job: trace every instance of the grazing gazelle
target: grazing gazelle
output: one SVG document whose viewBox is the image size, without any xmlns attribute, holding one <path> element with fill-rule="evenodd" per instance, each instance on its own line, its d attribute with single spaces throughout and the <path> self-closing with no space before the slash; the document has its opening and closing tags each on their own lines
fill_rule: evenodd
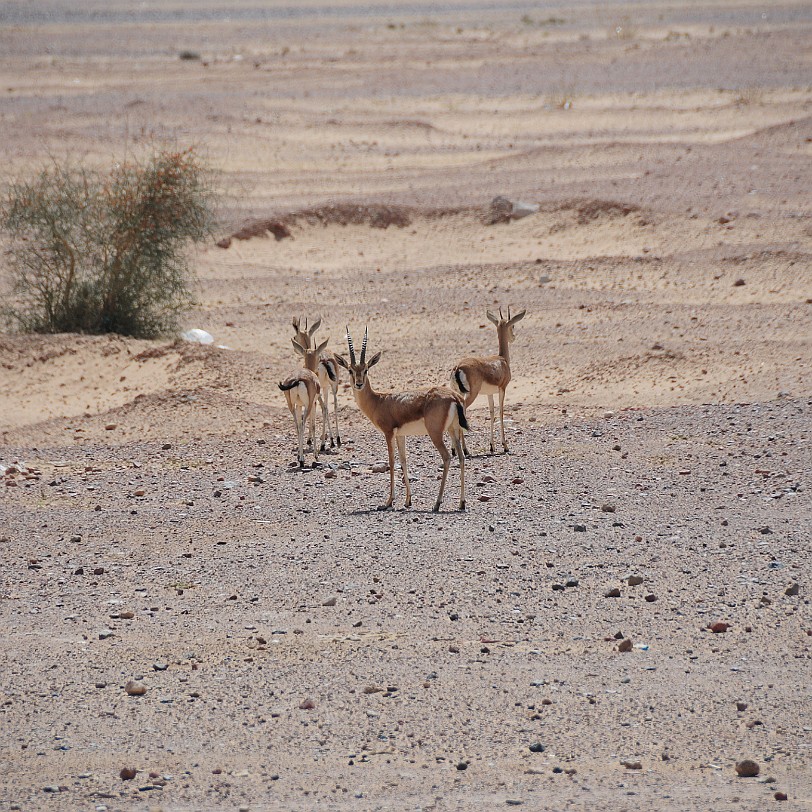
<svg viewBox="0 0 812 812">
<path fill-rule="evenodd" d="M 347 338 L 350 357 L 349 363 L 339 354 L 334 355 L 339 364 L 349 371 L 356 402 L 363 413 L 384 436 L 387 444 L 390 478 L 389 500 L 379 509 L 392 508 L 394 496 L 394 453 L 393 442 L 397 442 L 406 494 L 405 507 L 411 507 L 411 491 L 408 477 L 405 436 L 428 435 L 439 452 L 443 462 L 443 472 L 434 511 L 439 511 L 450 463 L 450 455 L 444 441 L 444 432 L 449 434 L 460 461 L 460 510 L 465 510 L 465 464 L 462 442 L 463 429 L 468 429 L 462 397 L 447 387 L 437 387 L 405 393 L 378 393 L 373 390 L 368 379 L 368 370 L 380 360 L 380 351 L 366 361 L 366 352 L 368 333 L 365 329 L 360 358 L 356 360 L 352 338 L 347 328 Z"/>
<path fill-rule="evenodd" d="M 338 369 L 333 352 L 322 352 L 319 356 L 319 363 L 315 371 L 319 378 L 322 391 L 319 397 L 330 438 L 330 447 L 341 446 L 338 422 L 337 392 L 338 388 Z M 306 318 L 303 327 L 300 318 L 294 317 L 292 323 L 296 333 L 294 340 L 306 349 L 310 348 L 316 331 L 321 323 L 321 318 L 308 328 Z M 333 401 L 333 411 L 335 423 L 335 438 L 332 426 L 329 421 L 329 400 L 328 389 L 332 391 Z M 323 433 L 321 450 L 325 451 L 326 447 L 325 442 L 326 438 Z"/>
<path fill-rule="evenodd" d="M 494 454 L 494 424 L 495 418 L 493 394 L 499 392 L 500 417 L 503 449 L 506 453 L 508 449 L 505 437 L 504 416 L 504 400 L 507 387 L 511 379 L 509 344 L 515 340 L 514 325 L 525 316 L 526 309 L 512 316 L 508 307 L 507 319 L 503 316 L 500 308 L 498 319 L 489 309 L 486 313 L 487 318 L 496 325 L 499 351 L 497 355 L 482 357 L 469 357 L 462 360 L 456 365 L 452 373 L 452 384 L 464 395 L 464 404 L 467 409 L 480 393 L 487 395 L 489 404 L 491 429 L 490 450 Z M 463 450 L 467 453 L 463 436 Z"/>
<path fill-rule="evenodd" d="M 298 460 L 300 467 L 304 467 L 304 445 L 305 423 L 309 421 L 310 437 L 313 445 L 314 457 L 318 462 L 318 448 L 315 442 L 315 404 L 320 392 L 320 385 L 319 380 L 314 370 L 318 362 L 318 352 L 326 346 L 327 340 L 319 348 L 312 350 L 304 350 L 294 339 L 294 345 L 304 356 L 305 368 L 296 371 L 278 384 L 280 390 L 284 392 L 288 407 L 293 417 L 296 428 L 298 440 Z"/>
</svg>

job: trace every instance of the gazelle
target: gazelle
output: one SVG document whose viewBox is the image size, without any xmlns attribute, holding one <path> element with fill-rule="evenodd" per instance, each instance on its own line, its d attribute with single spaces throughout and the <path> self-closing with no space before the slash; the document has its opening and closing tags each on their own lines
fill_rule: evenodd
<svg viewBox="0 0 812 812">
<path fill-rule="evenodd" d="M 494 426 L 495 416 L 493 395 L 498 392 L 503 450 L 509 452 L 505 437 L 504 416 L 504 402 L 506 389 L 511 379 L 509 345 L 515 340 L 514 325 L 525 316 L 527 310 L 523 310 L 511 317 L 509 306 L 507 318 L 503 316 L 500 308 L 498 319 L 490 310 L 486 311 L 487 318 L 496 325 L 499 351 L 497 355 L 465 358 L 456 365 L 452 373 L 452 383 L 464 397 L 464 404 L 467 409 L 480 393 L 487 395 L 490 409 L 490 451 L 494 454 Z M 463 436 L 463 447 L 466 454 L 468 453 Z"/>
<path fill-rule="evenodd" d="M 319 363 L 315 371 L 319 378 L 322 391 L 319 397 L 325 422 L 329 433 L 331 447 L 341 446 L 341 441 L 338 425 L 337 393 L 338 387 L 338 367 L 333 352 L 322 352 L 319 356 Z M 310 348 L 313 341 L 313 337 L 321 322 L 321 318 L 308 328 L 306 318 L 303 327 L 301 321 L 298 317 L 294 317 L 292 323 L 296 333 L 294 340 L 306 349 Z M 335 438 L 329 419 L 329 402 L 328 389 L 332 391 L 333 401 L 333 412 L 335 424 Z M 321 450 L 325 452 L 325 436 L 323 432 Z"/>
<path fill-rule="evenodd" d="M 352 338 L 347 328 L 347 339 L 350 357 L 349 362 L 339 354 L 335 354 L 336 361 L 349 372 L 356 401 L 362 412 L 384 436 L 387 444 L 390 478 L 389 499 L 379 509 L 391 509 L 394 499 L 394 453 L 393 442 L 397 443 L 406 495 L 405 507 L 411 507 L 411 490 L 408 476 L 405 437 L 428 434 L 443 459 L 443 472 L 434 511 L 439 511 L 451 459 L 443 435 L 448 432 L 460 462 L 460 510 L 465 510 L 465 464 L 462 441 L 463 429 L 468 429 L 462 397 L 446 387 L 437 387 L 405 393 L 379 393 L 373 390 L 368 377 L 368 370 L 380 361 L 380 351 L 366 361 L 368 332 L 365 328 L 360 358 L 356 359 Z"/>
<path fill-rule="evenodd" d="M 314 370 L 318 363 L 318 353 L 326 347 L 327 341 L 323 342 L 317 349 L 306 350 L 294 340 L 294 345 L 304 357 L 305 367 L 289 375 L 285 380 L 278 383 L 279 389 L 285 393 L 287 404 L 295 423 L 298 440 L 298 460 L 300 467 L 304 467 L 304 445 L 305 423 L 309 421 L 310 437 L 312 442 L 315 460 L 318 461 L 318 448 L 315 442 L 315 403 L 320 394 L 320 382 Z"/>
</svg>

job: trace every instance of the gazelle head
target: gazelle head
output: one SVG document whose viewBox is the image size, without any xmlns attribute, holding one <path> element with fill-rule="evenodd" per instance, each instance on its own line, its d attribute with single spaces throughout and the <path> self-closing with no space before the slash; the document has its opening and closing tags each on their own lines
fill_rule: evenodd
<svg viewBox="0 0 812 812">
<path fill-rule="evenodd" d="M 329 337 L 316 347 L 312 348 L 305 346 L 296 338 L 291 339 L 295 351 L 304 358 L 306 368 L 315 371 L 318 365 L 320 353 L 325 349 L 329 341 Z"/>
<path fill-rule="evenodd" d="M 292 325 L 296 333 L 294 340 L 307 350 L 312 344 L 313 335 L 321 324 L 320 316 L 308 329 L 307 318 L 302 321 L 299 317 L 294 317 L 292 321 Z"/>
<path fill-rule="evenodd" d="M 527 310 L 522 310 L 518 313 L 511 316 L 510 309 L 508 305 L 507 317 L 504 316 L 500 306 L 498 318 L 490 309 L 486 311 L 487 318 L 496 325 L 498 334 L 500 339 L 504 333 L 508 343 L 513 343 L 515 339 L 514 330 L 514 325 L 525 316 Z"/>
<path fill-rule="evenodd" d="M 380 360 L 381 352 L 378 352 L 367 361 L 366 358 L 366 350 L 368 338 L 368 331 L 365 327 L 365 331 L 360 354 L 360 359 L 356 359 L 353 341 L 347 327 L 347 339 L 350 358 L 349 363 L 344 357 L 339 354 L 335 355 L 337 362 L 349 372 L 354 388 L 358 390 L 364 389 L 367 379 L 368 370 Z"/>
</svg>

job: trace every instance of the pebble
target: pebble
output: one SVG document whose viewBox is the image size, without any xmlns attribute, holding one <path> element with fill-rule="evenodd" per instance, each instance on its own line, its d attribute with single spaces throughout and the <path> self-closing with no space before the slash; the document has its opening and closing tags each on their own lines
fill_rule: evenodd
<svg viewBox="0 0 812 812">
<path fill-rule="evenodd" d="M 633 641 L 629 638 L 623 640 L 618 644 L 617 649 L 620 652 L 624 652 L 624 653 L 632 651 L 633 646 L 632 642 Z"/>
<path fill-rule="evenodd" d="M 609 598 L 617 598 L 621 597 L 620 589 L 615 587 L 616 588 L 611 588 L 604 592 L 604 597 Z"/>
<path fill-rule="evenodd" d="M 774 793 L 774 799 L 778 801 L 786 801 L 788 798 L 787 794 L 779 791 Z"/>
<path fill-rule="evenodd" d="M 577 524 L 573 526 L 574 533 L 575 532 L 586 532 L 587 528 L 586 529 L 586 525 L 581 524 Z"/>
<path fill-rule="evenodd" d="M 523 801 L 519 799 L 506 799 L 506 805 L 515 806 L 522 805 Z"/>
<path fill-rule="evenodd" d="M 130 767 L 122 768 L 119 774 L 122 780 L 130 780 L 134 779 L 137 773 L 136 769 Z"/>
<path fill-rule="evenodd" d="M 627 761 L 622 762 L 624 767 L 629 770 L 642 770 L 642 763 L 638 761 L 631 762 Z"/>
<path fill-rule="evenodd" d="M 658 599 L 656 595 L 652 593 L 645 596 L 645 601 L 650 603 L 655 602 L 658 600 Z"/>
<path fill-rule="evenodd" d="M 641 585 L 645 580 L 643 576 L 637 575 L 630 575 L 627 579 L 627 584 L 630 586 L 634 586 Z"/>
<path fill-rule="evenodd" d="M 166 671 L 168 668 L 168 664 L 163 662 L 155 662 L 152 667 L 156 671 Z"/>
<path fill-rule="evenodd" d="M 143 696 L 146 692 L 146 687 L 142 684 L 132 681 L 128 681 L 125 686 L 125 691 L 128 695 L 133 696 Z"/>
<path fill-rule="evenodd" d="M 565 582 L 565 586 L 568 587 L 573 588 L 571 587 L 576 587 L 580 584 L 579 583 L 578 579 L 574 578 L 570 578 Z"/>
<path fill-rule="evenodd" d="M 730 627 L 729 624 L 720 621 L 714 623 L 709 626 L 711 632 L 716 633 L 723 633 L 727 632 Z"/>
<path fill-rule="evenodd" d="M 315 701 L 310 698 L 306 698 L 299 703 L 299 709 L 304 710 L 308 710 L 315 709 L 316 705 Z"/>
<path fill-rule="evenodd" d="M 739 712 L 743 712 L 744 711 L 748 708 L 748 704 L 740 701 L 736 703 L 736 707 Z"/>
<path fill-rule="evenodd" d="M 535 742 L 531 744 L 530 743 L 529 748 L 530 752 L 537 753 L 544 752 L 544 746 L 539 742 Z"/>
<path fill-rule="evenodd" d="M 614 505 L 608 503 L 604 503 L 601 508 L 602 512 L 609 513 L 615 513 L 616 509 Z"/>
<path fill-rule="evenodd" d="M 372 465 L 371 471 L 374 473 L 383 473 L 388 472 L 389 468 L 387 463 L 380 462 Z"/>
<path fill-rule="evenodd" d="M 799 583 L 795 582 L 785 590 L 785 596 L 797 596 L 799 593 Z"/>
<path fill-rule="evenodd" d="M 336 606 L 337 602 L 337 598 L 334 596 L 329 598 L 322 603 L 322 606 L 329 607 L 331 607 Z"/>
<path fill-rule="evenodd" d="M 467 770 L 468 766 L 468 762 L 464 761 L 461 761 L 457 763 L 456 768 L 458 771 L 462 771 Z"/>
<path fill-rule="evenodd" d="M 744 777 L 746 778 L 759 776 L 760 768 L 758 763 L 750 759 L 746 759 L 736 763 L 735 768 L 736 772 L 739 777 Z"/>
</svg>

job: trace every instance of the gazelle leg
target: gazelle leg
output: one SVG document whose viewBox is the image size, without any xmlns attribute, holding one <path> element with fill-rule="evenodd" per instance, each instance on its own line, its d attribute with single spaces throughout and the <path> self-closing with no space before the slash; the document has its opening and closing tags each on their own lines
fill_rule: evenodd
<svg viewBox="0 0 812 812">
<path fill-rule="evenodd" d="M 304 423 L 307 419 L 309 423 L 309 434 L 313 441 L 313 447 L 314 459 L 318 462 L 318 446 L 315 440 L 315 400 L 310 403 L 306 412 L 303 418 L 303 432 L 304 430 Z"/>
<path fill-rule="evenodd" d="M 464 511 L 466 506 L 465 493 L 465 455 L 463 451 L 463 447 L 464 435 L 461 429 L 458 433 L 453 436 L 453 443 L 456 450 L 460 466 L 460 500 L 459 507 L 460 511 Z"/>
<path fill-rule="evenodd" d="M 508 453 L 508 448 L 505 437 L 504 414 L 504 402 L 506 393 L 505 389 L 499 389 L 500 415 L 501 423 L 502 443 L 504 452 Z"/>
<path fill-rule="evenodd" d="M 327 398 L 320 394 L 319 396 L 319 400 L 322 410 L 322 416 L 323 420 L 322 423 L 321 446 L 320 445 L 321 451 L 326 451 L 326 439 L 329 426 L 328 403 Z M 332 441 L 332 433 L 330 430 L 331 439 Z"/>
<path fill-rule="evenodd" d="M 438 434 L 429 432 L 429 436 L 442 457 L 443 463 L 443 472 L 436 502 L 433 509 L 434 512 L 439 512 L 448 473 L 450 460 L 450 454 L 445 445 L 442 431 Z"/>
<path fill-rule="evenodd" d="M 390 489 L 388 501 L 383 505 L 379 507 L 379 510 L 385 510 L 391 508 L 393 505 L 394 493 L 394 457 L 393 436 L 390 434 L 385 435 L 388 453 L 390 480 Z"/>
<path fill-rule="evenodd" d="M 494 445 L 494 429 L 495 413 L 493 395 L 489 394 L 488 399 L 490 414 L 490 452 L 494 453 L 495 450 Z"/>
<path fill-rule="evenodd" d="M 402 468 L 403 482 L 405 487 L 406 495 L 405 507 L 411 507 L 411 493 L 407 467 L 406 452 L 406 442 L 404 436 L 397 436 L 397 442 L 398 454 Z"/>
<path fill-rule="evenodd" d="M 297 434 L 298 450 L 297 457 L 300 467 L 304 467 L 304 441 L 303 420 L 299 420 L 302 410 L 298 405 L 293 407 L 292 412 Z"/>
<path fill-rule="evenodd" d="M 334 408 L 335 430 L 336 442 L 338 447 L 342 446 L 341 445 L 341 441 L 338 424 L 338 418 L 337 395 L 337 382 L 336 385 L 332 390 L 333 394 Z"/>
</svg>

